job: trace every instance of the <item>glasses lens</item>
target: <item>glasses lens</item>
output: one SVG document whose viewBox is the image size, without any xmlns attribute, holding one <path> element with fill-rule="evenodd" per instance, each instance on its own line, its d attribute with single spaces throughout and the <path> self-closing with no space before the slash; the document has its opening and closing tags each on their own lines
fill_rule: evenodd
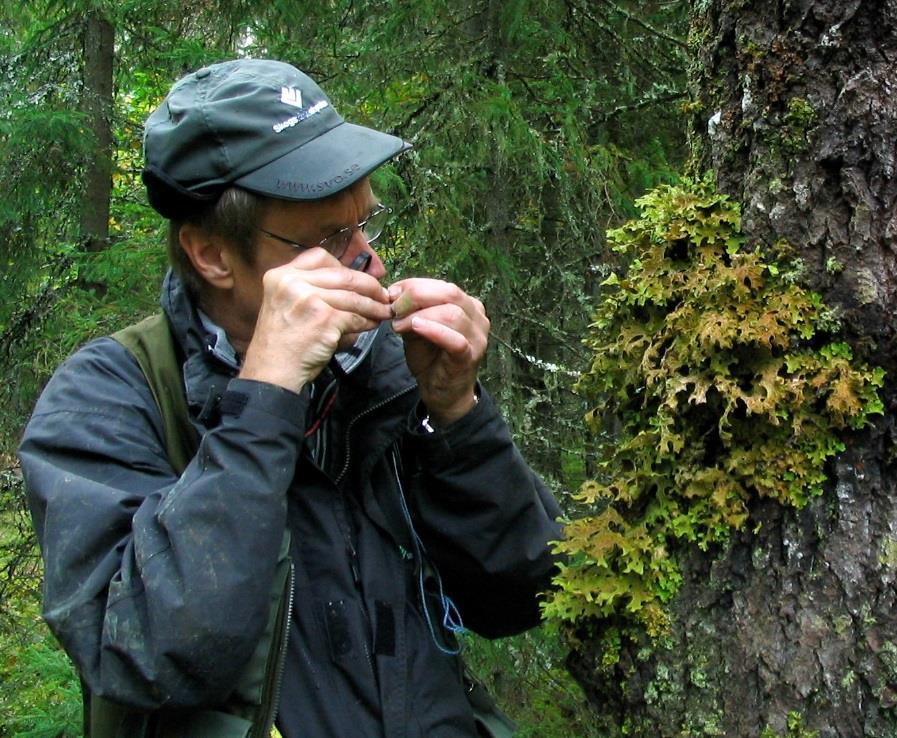
<svg viewBox="0 0 897 738">
<path fill-rule="evenodd" d="M 370 215 L 365 224 L 362 230 L 363 234 L 368 242 L 373 242 L 381 235 L 389 217 L 390 209 L 382 206 Z"/>
<path fill-rule="evenodd" d="M 345 228 L 320 241 L 319 245 L 339 260 L 348 248 L 353 236 L 353 229 Z"/>
<path fill-rule="evenodd" d="M 391 209 L 380 205 L 368 218 L 361 227 L 361 231 L 365 239 L 370 243 L 379 237 L 382 233 L 388 219 Z M 356 228 L 344 228 L 321 241 L 319 245 L 338 259 L 344 255 L 354 235 Z"/>
</svg>

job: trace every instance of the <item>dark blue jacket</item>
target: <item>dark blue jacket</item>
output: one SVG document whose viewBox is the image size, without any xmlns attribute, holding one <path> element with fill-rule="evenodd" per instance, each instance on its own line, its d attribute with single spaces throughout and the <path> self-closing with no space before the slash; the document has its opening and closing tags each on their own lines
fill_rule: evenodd
<svg viewBox="0 0 897 738">
<path fill-rule="evenodd" d="M 135 359 L 109 337 L 88 344 L 61 365 L 37 403 L 19 451 L 45 565 L 44 615 L 93 693 L 140 709 L 169 710 L 217 705 L 227 696 L 265 628 L 272 580 L 285 525 L 290 529 L 296 581 L 278 724 L 284 738 L 348 736 L 467 737 L 475 734 L 443 616 L 455 605 L 466 627 L 490 638 L 515 633 L 538 624 L 537 594 L 548 587 L 554 566 L 547 542 L 559 537 L 557 504 L 519 455 L 487 392 L 468 415 L 442 431 L 428 433 L 420 424 L 417 387 L 405 364 L 401 340 L 383 326 L 368 359 L 350 375 L 330 382 L 327 374 L 298 394 L 264 383 L 235 378 L 236 369 L 218 356 L 179 280 L 167 277 L 161 299 L 184 357 L 184 391 L 201 440 L 199 451 L 179 478 L 166 458 L 160 414 Z"/>
</svg>

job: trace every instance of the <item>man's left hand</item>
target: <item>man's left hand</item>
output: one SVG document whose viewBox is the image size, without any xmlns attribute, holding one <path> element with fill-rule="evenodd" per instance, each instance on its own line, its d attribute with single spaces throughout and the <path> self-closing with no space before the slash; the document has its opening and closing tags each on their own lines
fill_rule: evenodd
<svg viewBox="0 0 897 738">
<path fill-rule="evenodd" d="M 454 284 L 434 279 L 413 278 L 400 281 L 389 287 L 389 294 L 394 314 L 393 328 L 404 339 L 406 360 L 418 383 L 422 400 L 434 425 L 443 426 L 461 418 L 476 405 L 475 389 L 478 369 L 487 348 L 490 322 L 480 301 L 468 295 Z"/>
</svg>

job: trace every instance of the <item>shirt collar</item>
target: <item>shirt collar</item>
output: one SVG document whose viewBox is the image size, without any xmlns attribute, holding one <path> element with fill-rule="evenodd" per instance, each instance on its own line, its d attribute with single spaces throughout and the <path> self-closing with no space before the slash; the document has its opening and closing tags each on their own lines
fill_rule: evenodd
<svg viewBox="0 0 897 738">
<path fill-rule="evenodd" d="M 197 312 L 206 334 L 206 350 L 227 366 L 235 370 L 239 370 L 241 364 L 240 359 L 228 338 L 224 329 L 218 325 L 201 309 L 197 308 Z"/>
</svg>

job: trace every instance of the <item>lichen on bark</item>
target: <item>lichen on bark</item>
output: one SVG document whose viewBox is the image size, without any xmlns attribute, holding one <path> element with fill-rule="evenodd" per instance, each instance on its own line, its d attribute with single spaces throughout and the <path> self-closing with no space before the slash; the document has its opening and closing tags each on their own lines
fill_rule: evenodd
<svg viewBox="0 0 897 738">
<path fill-rule="evenodd" d="M 613 670 L 601 663 L 593 640 L 614 623 L 598 623 L 580 633 L 581 645 L 571 657 L 571 668 L 586 689 L 608 734 L 653 737 L 790 735 L 789 716 L 801 715 L 800 731 L 823 738 L 880 738 L 897 735 L 897 572 L 891 562 L 897 521 L 896 384 L 884 386 L 885 415 L 872 429 L 847 435 L 845 450 L 829 465 L 824 494 L 799 511 L 762 498 L 749 506 L 750 524 L 720 547 L 681 556 L 683 582 L 670 606 L 672 628 L 664 643 L 624 642 Z M 693 171 L 713 170 L 720 189 L 742 204 L 744 235 L 765 245 L 786 239 L 807 266 L 801 280 L 837 309 L 848 341 L 858 357 L 893 374 L 897 369 L 897 334 L 895 322 L 897 208 L 897 94 L 897 4 L 831 0 L 788 0 L 738 3 L 715 0 L 693 3 L 692 129 Z"/>
</svg>

